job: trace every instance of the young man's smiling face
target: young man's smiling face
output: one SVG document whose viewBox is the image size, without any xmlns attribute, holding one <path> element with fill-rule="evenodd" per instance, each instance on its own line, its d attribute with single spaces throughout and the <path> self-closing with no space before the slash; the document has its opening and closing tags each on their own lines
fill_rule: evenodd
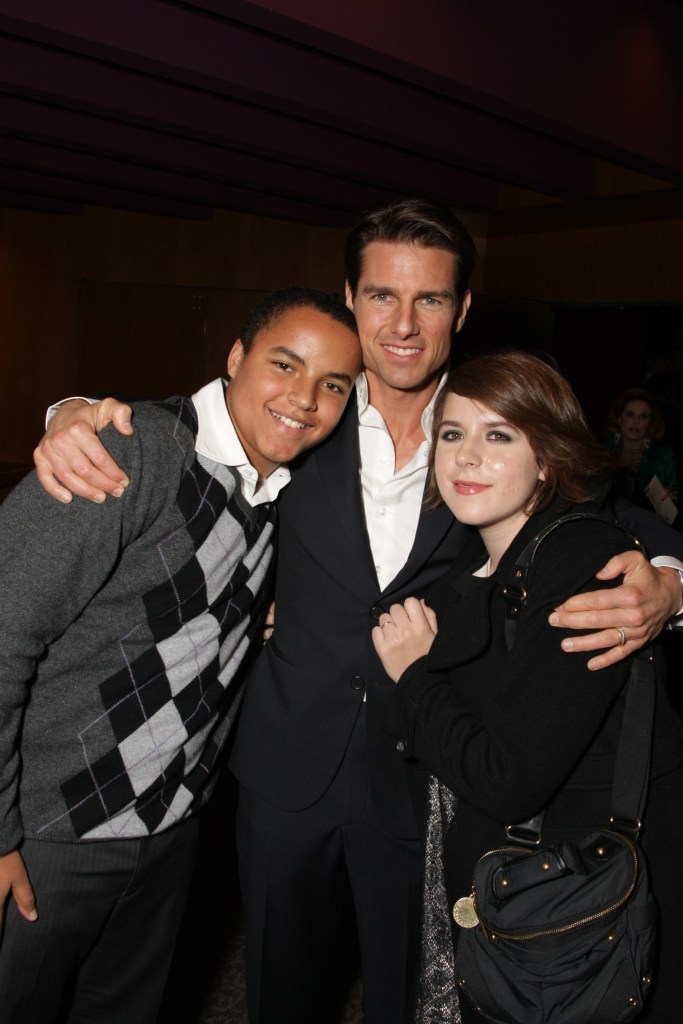
<svg viewBox="0 0 683 1024">
<path fill-rule="evenodd" d="M 246 353 L 241 340 L 236 341 L 228 357 L 227 369 L 230 382 L 226 392 L 226 404 L 232 421 L 247 456 L 262 478 L 267 476 L 279 465 L 290 461 L 307 448 L 321 441 L 334 429 L 344 409 L 360 367 L 361 353 L 357 335 L 346 325 L 313 307 L 303 306 L 289 309 L 257 333 Z"/>
</svg>

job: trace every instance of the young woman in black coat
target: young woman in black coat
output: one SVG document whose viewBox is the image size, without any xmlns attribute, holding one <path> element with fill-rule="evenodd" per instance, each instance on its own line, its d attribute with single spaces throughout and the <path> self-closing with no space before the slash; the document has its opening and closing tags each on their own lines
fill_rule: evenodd
<svg viewBox="0 0 683 1024">
<path fill-rule="evenodd" d="M 624 547 L 624 534 L 609 522 L 586 519 L 565 524 L 545 538 L 527 578 L 528 599 L 518 618 L 513 648 L 506 646 L 504 587 L 517 556 L 541 527 L 572 511 L 596 511 L 590 493 L 604 467 L 604 455 L 591 437 L 577 401 L 566 381 L 543 361 L 522 352 L 508 352 L 472 360 L 451 373 L 435 407 L 431 473 L 431 501 L 444 501 L 459 520 L 477 527 L 489 556 L 473 566 L 454 565 L 428 604 L 413 598 L 383 614 L 372 634 L 376 649 L 396 686 L 398 749 L 409 762 L 425 822 L 428 863 L 422 976 L 417 1015 L 419 1021 L 456 1021 L 458 996 L 449 944 L 457 944 L 459 928 L 450 919 L 454 901 L 470 893 L 474 864 L 485 851 L 504 845 L 504 825 L 526 820 L 545 806 L 543 842 L 551 843 L 608 824 L 612 779 L 629 663 L 626 659 L 596 674 L 587 669 L 588 655 L 561 651 L 562 633 L 548 624 L 548 617 L 567 597 L 595 586 L 595 573 Z M 649 861 L 651 885 L 660 909 L 660 943 L 657 970 L 641 1021 L 660 1023 L 679 1018 L 681 1006 L 679 923 L 683 920 L 683 803 L 683 745 L 679 720 L 672 712 L 658 672 L 651 782 L 640 843 Z M 484 1020 L 462 999 L 462 1022 Z M 437 905 L 440 882 L 435 873 L 443 862 L 444 906 Z"/>
</svg>

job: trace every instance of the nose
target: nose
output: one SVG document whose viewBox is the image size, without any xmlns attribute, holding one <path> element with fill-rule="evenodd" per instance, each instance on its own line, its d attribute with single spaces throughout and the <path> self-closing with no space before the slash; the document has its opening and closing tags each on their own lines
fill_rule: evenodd
<svg viewBox="0 0 683 1024">
<path fill-rule="evenodd" d="M 474 439 L 465 438 L 457 448 L 455 454 L 456 465 L 460 467 L 473 466 L 479 465 L 481 461 L 481 456 L 478 445 Z"/>
<path fill-rule="evenodd" d="M 314 384 L 300 381 L 289 391 L 288 399 L 291 404 L 302 411 L 313 411 L 317 408 L 316 393 L 316 389 Z"/>
<path fill-rule="evenodd" d="M 403 339 L 407 338 L 418 333 L 417 321 L 413 304 L 411 301 L 406 300 L 398 303 L 393 320 L 392 329 L 396 336 Z"/>
</svg>

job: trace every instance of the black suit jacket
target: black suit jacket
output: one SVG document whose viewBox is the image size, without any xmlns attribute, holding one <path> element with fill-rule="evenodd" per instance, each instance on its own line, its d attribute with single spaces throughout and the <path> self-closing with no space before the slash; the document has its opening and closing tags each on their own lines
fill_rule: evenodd
<svg viewBox="0 0 683 1024">
<path fill-rule="evenodd" d="M 279 807 L 296 811 L 314 803 L 334 779 L 366 694 L 367 698 L 369 771 L 374 803 L 386 829 L 407 839 L 418 834 L 408 790 L 405 765 L 397 751 L 392 696 L 394 685 L 384 672 L 374 650 L 370 631 L 381 611 L 411 595 L 420 596 L 461 556 L 467 565 L 481 548 L 477 533 L 455 521 L 446 507 L 421 512 L 414 544 L 404 568 L 383 592 L 378 584 L 365 523 L 359 477 L 359 449 L 357 411 L 355 396 L 337 431 L 325 443 L 302 458 L 293 469 L 291 484 L 282 492 L 279 504 L 279 537 L 276 576 L 276 630 L 258 656 L 247 687 L 230 763 L 239 780 Z"/>
</svg>

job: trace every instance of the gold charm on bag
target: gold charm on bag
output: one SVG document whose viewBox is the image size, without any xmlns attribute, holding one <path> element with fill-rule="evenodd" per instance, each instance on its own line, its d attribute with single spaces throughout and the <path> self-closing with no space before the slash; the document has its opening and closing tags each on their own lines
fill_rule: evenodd
<svg viewBox="0 0 683 1024">
<path fill-rule="evenodd" d="M 470 929 L 476 927 L 479 921 L 475 906 L 475 901 L 474 892 L 470 896 L 461 898 L 457 900 L 453 907 L 453 917 L 456 923 L 461 927 Z"/>
</svg>

